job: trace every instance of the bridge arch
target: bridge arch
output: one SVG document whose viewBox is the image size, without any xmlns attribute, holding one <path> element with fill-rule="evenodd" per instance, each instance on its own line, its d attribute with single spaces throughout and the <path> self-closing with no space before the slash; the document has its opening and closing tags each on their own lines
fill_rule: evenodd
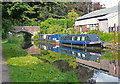
<svg viewBox="0 0 120 84">
<path fill-rule="evenodd" d="M 28 33 L 32 35 L 32 39 L 35 35 L 37 35 L 38 32 L 40 32 L 40 27 L 38 26 L 16 26 L 14 27 L 15 29 L 14 33 L 15 32 L 21 32 Z"/>
</svg>

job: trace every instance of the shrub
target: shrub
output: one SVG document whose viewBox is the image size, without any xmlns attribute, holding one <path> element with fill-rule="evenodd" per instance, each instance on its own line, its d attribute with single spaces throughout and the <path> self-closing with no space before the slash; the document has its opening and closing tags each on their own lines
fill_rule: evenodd
<svg viewBox="0 0 120 84">
<path fill-rule="evenodd" d="M 9 38 L 8 41 L 8 43 L 15 44 L 20 44 L 20 42 L 18 38 L 12 37 L 14 38 Z"/>
</svg>

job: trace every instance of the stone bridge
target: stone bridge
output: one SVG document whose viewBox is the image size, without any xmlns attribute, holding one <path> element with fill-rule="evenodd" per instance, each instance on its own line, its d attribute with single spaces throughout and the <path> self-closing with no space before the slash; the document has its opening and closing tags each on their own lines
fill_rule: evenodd
<svg viewBox="0 0 120 84">
<path fill-rule="evenodd" d="M 24 32 L 28 33 L 32 35 L 32 39 L 39 31 L 40 33 L 40 27 L 38 26 L 16 26 L 13 28 L 17 29 L 13 32 Z"/>
</svg>

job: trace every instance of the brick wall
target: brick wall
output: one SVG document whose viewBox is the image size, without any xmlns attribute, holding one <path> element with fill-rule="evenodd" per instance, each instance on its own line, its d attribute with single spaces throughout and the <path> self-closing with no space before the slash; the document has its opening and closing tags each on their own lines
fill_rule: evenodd
<svg viewBox="0 0 120 84">
<path fill-rule="evenodd" d="M 75 26 L 75 28 L 78 32 L 79 30 L 79 26 Z"/>
<path fill-rule="evenodd" d="M 82 25 L 82 32 L 86 32 L 90 31 L 90 25 L 88 29 L 87 26 L 88 25 Z"/>
<path fill-rule="evenodd" d="M 86 32 L 90 31 L 90 24 L 88 29 L 87 26 L 87 25 L 82 25 L 82 32 Z M 79 30 L 79 26 L 75 26 L 75 28 L 78 32 Z M 99 28 L 99 23 L 97 24 L 98 26 L 98 30 Z"/>
<path fill-rule="evenodd" d="M 40 30 L 39 26 L 17 26 L 13 27 L 17 30 L 14 31 L 18 32 L 16 31 L 22 31 L 23 30 L 33 34 L 35 32 L 39 32 Z"/>
</svg>

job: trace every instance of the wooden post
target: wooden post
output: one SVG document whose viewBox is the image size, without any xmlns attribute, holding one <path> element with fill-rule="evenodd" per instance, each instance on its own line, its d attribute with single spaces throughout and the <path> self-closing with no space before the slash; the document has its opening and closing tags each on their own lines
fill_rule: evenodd
<svg viewBox="0 0 120 84">
<path fill-rule="evenodd" d="M 116 37 L 115 39 L 116 35 L 116 24 L 114 24 L 114 49 L 115 47 L 115 43 Z"/>
<path fill-rule="evenodd" d="M 99 22 L 98 24 L 98 31 L 99 29 Z"/>
</svg>

